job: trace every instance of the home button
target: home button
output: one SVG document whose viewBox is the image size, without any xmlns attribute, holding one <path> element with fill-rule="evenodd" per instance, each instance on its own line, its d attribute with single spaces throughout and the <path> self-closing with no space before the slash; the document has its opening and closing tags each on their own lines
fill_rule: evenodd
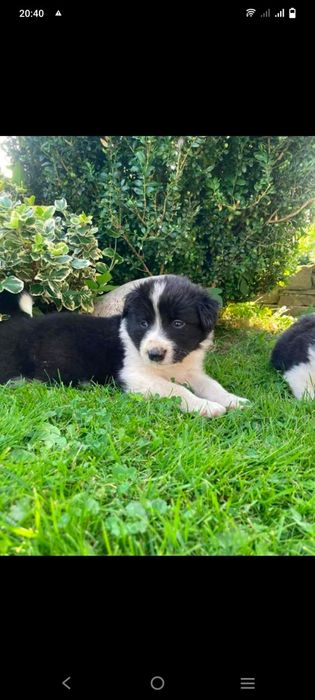
<svg viewBox="0 0 315 700">
<path fill-rule="evenodd" d="M 160 690 L 164 688 L 165 682 L 163 678 L 159 676 L 153 676 L 150 683 L 153 690 Z"/>
</svg>

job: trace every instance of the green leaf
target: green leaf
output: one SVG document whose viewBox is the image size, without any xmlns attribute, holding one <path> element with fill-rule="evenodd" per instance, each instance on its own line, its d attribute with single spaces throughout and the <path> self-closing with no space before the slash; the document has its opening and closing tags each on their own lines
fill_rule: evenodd
<svg viewBox="0 0 315 700">
<path fill-rule="evenodd" d="M 97 271 L 101 273 L 107 272 L 108 270 L 108 265 L 102 262 L 97 262 L 95 266 Z"/>
<path fill-rule="evenodd" d="M 29 220 L 34 218 L 34 207 L 23 204 L 23 205 L 16 207 L 16 211 L 17 211 L 22 221 L 29 221 Z"/>
<path fill-rule="evenodd" d="M 108 231 L 108 235 L 114 238 L 119 238 L 121 236 L 121 232 L 116 230 L 111 229 L 113 230 Z"/>
<path fill-rule="evenodd" d="M 72 505 L 72 510 L 76 517 L 80 517 L 85 516 L 88 514 L 93 515 L 97 515 L 100 510 L 100 505 L 98 501 L 92 497 L 84 493 L 80 493 L 75 495 L 72 500 L 71 507 Z"/>
<path fill-rule="evenodd" d="M 67 254 L 69 250 L 69 248 L 67 244 L 63 242 L 57 242 L 59 243 L 53 245 L 49 245 L 49 252 L 52 256 L 56 257 L 63 256 L 67 256 L 68 258 Z"/>
<path fill-rule="evenodd" d="M 35 208 L 35 212 L 34 212 L 36 217 L 41 218 L 44 216 L 44 207 L 42 206 L 36 205 Z"/>
<path fill-rule="evenodd" d="M 135 534 L 147 532 L 146 531 L 148 527 L 148 521 L 144 519 L 143 520 L 139 520 L 132 523 L 127 523 L 126 525 L 126 529 L 129 534 Z"/>
<path fill-rule="evenodd" d="M 221 306 L 223 306 L 223 299 L 221 295 L 222 289 L 220 288 L 209 287 L 211 288 L 207 288 L 209 293 L 211 297 L 217 301 L 220 305 Z"/>
<path fill-rule="evenodd" d="M 53 254 L 54 256 L 53 260 L 51 262 L 52 264 L 56 264 L 58 263 L 62 264 L 67 263 L 71 260 L 71 256 L 69 255 L 57 255 Z"/>
<path fill-rule="evenodd" d="M 12 199 L 8 196 L 8 195 L 4 194 L 0 196 L 0 206 L 5 207 L 3 208 L 9 209 L 12 207 L 13 203 Z"/>
<path fill-rule="evenodd" d="M 135 467 L 129 467 L 125 465 L 121 464 L 114 464 L 112 468 L 112 473 L 115 480 L 119 481 L 132 480 L 136 479 L 137 475 L 137 471 Z"/>
<path fill-rule="evenodd" d="M 22 522 L 30 513 L 32 510 L 31 499 L 27 496 L 18 501 L 18 502 L 12 505 L 9 511 L 8 515 L 11 521 L 18 523 Z M 26 452 L 29 458 L 29 452 Z"/>
<path fill-rule="evenodd" d="M 151 508 L 161 514 L 164 514 L 168 509 L 168 505 L 165 500 L 160 498 L 153 499 L 150 503 Z"/>
<path fill-rule="evenodd" d="M 59 281 L 57 282 L 50 280 L 48 281 L 48 285 L 50 289 L 56 297 L 57 298 L 61 299 L 62 298 L 62 294 Z"/>
<path fill-rule="evenodd" d="M 67 440 L 61 433 L 60 429 L 56 426 L 47 422 L 42 424 L 34 433 L 32 437 L 31 443 L 36 444 L 37 441 L 42 441 L 46 448 L 56 447 L 61 449 L 67 445 Z"/>
<path fill-rule="evenodd" d="M 43 294 L 45 287 L 43 284 L 38 283 L 34 283 L 30 285 L 30 294 L 36 296 Z"/>
<path fill-rule="evenodd" d="M 79 306 L 77 295 L 74 294 L 74 292 L 69 291 L 62 293 L 62 302 L 65 308 L 72 311 Z"/>
<path fill-rule="evenodd" d="M 87 497 L 85 500 L 84 505 L 84 510 L 90 514 L 92 515 L 96 515 L 98 514 L 100 510 L 100 506 L 99 502 L 95 499 L 91 497 Z"/>
<path fill-rule="evenodd" d="M 112 277 L 110 272 L 108 271 L 107 271 L 100 275 L 97 275 L 96 278 L 97 282 L 99 285 L 107 283 L 111 278 Z"/>
<path fill-rule="evenodd" d="M 10 220 L 8 224 L 7 223 L 8 228 L 16 229 L 19 227 L 20 223 L 20 218 L 18 212 L 15 210 L 13 210 L 11 214 Z"/>
<path fill-rule="evenodd" d="M 104 248 L 106 249 L 102 250 L 102 255 L 110 258 L 114 258 L 115 254 L 115 251 L 111 248 Z"/>
<path fill-rule="evenodd" d="M 43 207 L 43 212 L 42 217 L 45 221 L 49 219 L 54 215 L 55 211 L 55 207 L 53 206 L 46 206 L 48 207 Z"/>
<path fill-rule="evenodd" d="M 94 309 L 94 305 L 92 300 L 88 300 L 82 299 L 81 302 L 81 307 L 80 307 L 84 312 L 89 313 L 93 313 Z"/>
<path fill-rule="evenodd" d="M 16 277 L 14 276 L 9 276 L 4 279 L 1 284 L 3 289 L 10 292 L 14 294 L 20 293 L 23 290 L 24 286 L 24 282 Z"/>
<path fill-rule="evenodd" d="M 31 206 L 35 204 L 35 196 L 33 195 L 29 197 L 25 197 L 23 201 Z"/>
<path fill-rule="evenodd" d="M 46 279 L 48 279 L 61 282 L 65 280 L 71 273 L 71 269 L 63 267 L 59 269 L 52 268 L 50 272 L 50 276 Z"/>
<path fill-rule="evenodd" d="M 89 267 L 91 263 L 90 262 L 89 260 L 83 259 L 74 258 L 71 262 L 71 266 L 75 269 L 83 269 Z"/>
<path fill-rule="evenodd" d="M 132 501 L 126 506 L 125 510 L 128 515 L 128 516 L 132 517 L 141 518 L 146 518 L 147 516 L 146 511 L 139 501 Z"/>
<path fill-rule="evenodd" d="M 107 285 L 102 285 L 98 288 L 99 292 L 103 293 L 105 286 L 105 291 L 107 292 L 112 291 L 119 288 L 119 285 L 109 285 L 105 284 Z"/>
<path fill-rule="evenodd" d="M 55 220 L 53 218 L 49 218 L 49 219 L 45 221 L 44 230 L 44 232 L 47 239 L 48 236 L 51 240 L 51 234 L 53 234 L 55 232 L 56 224 Z"/>
<path fill-rule="evenodd" d="M 89 279 L 84 283 L 93 291 L 98 291 L 98 285 L 94 280 L 90 279 Z"/>
<path fill-rule="evenodd" d="M 55 200 L 54 205 L 56 210 L 59 211 L 64 211 L 67 207 L 67 202 L 65 198 L 62 198 L 58 200 Z"/>
<path fill-rule="evenodd" d="M 40 271 L 39 271 L 35 277 L 35 280 L 44 281 L 57 281 L 61 282 L 67 278 L 71 272 L 71 268 L 62 267 L 58 269 L 53 266 L 50 266 Z"/>
<path fill-rule="evenodd" d="M 243 277 L 242 276 L 239 287 L 241 293 L 245 298 L 247 295 L 249 290 L 249 286 L 245 278 Z"/>
<path fill-rule="evenodd" d="M 110 516 L 106 519 L 105 524 L 108 529 L 111 533 L 113 535 L 118 537 L 121 535 L 122 527 L 123 527 L 121 522 L 117 516 L 113 515 L 114 516 Z"/>
</svg>

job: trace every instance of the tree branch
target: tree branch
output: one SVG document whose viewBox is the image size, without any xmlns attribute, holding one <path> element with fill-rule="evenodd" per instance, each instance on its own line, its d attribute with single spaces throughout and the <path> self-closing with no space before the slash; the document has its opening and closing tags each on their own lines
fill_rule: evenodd
<svg viewBox="0 0 315 700">
<path fill-rule="evenodd" d="M 257 199 L 253 202 L 243 207 L 241 207 L 220 202 L 221 206 L 226 208 L 232 211 L 240 211 L 244 212 L 248 209 L 250 209 L 258 205 L 258 204 L 266 195 L 271 188 L 271 184 L 270 183 L 267 187 Z"/>
<path fill-rule="evenodd" d="M 275 213 L 270 216 L 266 223 L 269 224 L 280 223 L 291 219 L 298 215 L 303 209 L 313 203 L 315 203 L 315 198 L 310 198 L 312 199 L 307 200 L 301 207 L 294 212 L 284 217 L 280 218 L 276 217 L 272 218 L 273 217 Z"/>
<path fill-rule="evenodd" d="M 128 238 L 128 236 L 124 233 L 123 232 L 122 236 L 133 252 L 135 256 L 139 259 L 144 269 L 150 277 L 152 274 L 146 265 L 143 258 L 134 247 L 133 245 Z"/>
</svg>

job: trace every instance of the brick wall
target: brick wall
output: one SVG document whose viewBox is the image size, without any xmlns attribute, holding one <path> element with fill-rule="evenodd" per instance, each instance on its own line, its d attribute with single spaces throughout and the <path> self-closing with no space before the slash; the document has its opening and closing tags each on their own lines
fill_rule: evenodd
<svg viewBox="0 0 315 700">
<path fill-rule="evenodd" d="M 315 264 L 310 265 L 303 266 L 293 275 L 287 279 L 285 286 L 277 287 L 269 293 L 258 298 L 257 302 L 261 304 L 268 305 L 275 308 L 287 306 L 292 315 L 302 312 L 313 305 L 315 312 Z"/>
</svg>

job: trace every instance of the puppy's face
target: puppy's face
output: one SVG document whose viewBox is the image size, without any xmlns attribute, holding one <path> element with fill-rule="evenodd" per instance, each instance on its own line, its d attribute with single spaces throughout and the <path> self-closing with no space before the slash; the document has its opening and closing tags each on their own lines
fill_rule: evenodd
<svg viewBox="0 0 315 700">
<path fill-rule="evenodd" d="M 210 337 L 217 318 L 218 304 L 204 291 L 184 278 L 170 276 L 161 281 L 147 281 L 131 292 L 126 297 L 123 315 L 129 336 L 136 347 L 141 357 L 146 364 L 157 365 L 170 365 L 181 361 Z"/>
</svg>

